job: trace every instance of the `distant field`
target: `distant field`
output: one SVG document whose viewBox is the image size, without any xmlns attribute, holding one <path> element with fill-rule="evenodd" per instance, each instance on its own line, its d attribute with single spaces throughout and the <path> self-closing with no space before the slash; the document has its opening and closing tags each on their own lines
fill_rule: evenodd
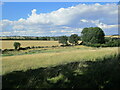
<svg viewBox="0 0 120 90">
<path fill-rule="evenodd" d="M 56 48 L 45 50 L 44 51 L 44 52 L 33 54 L 20 55 L 14 56 L 6 56 L 2 58 L 2 64 L 3 62 L 2 66 L 3 74 L 8 73 L 14 71 L 26 70 L 31 69 L 35 69 L 41 67 L 45 67 L 54 66 L 67 63 L 71 62 L 80 61 L 91 60 L 93 61 L 97 59 L 98 58 L 102 58 L 106 57 L 110 55 L 113 55 L 118 52 L 118 48 L 117 47 L 113 48 L 94 48 L 82 46 L 77 46 L 73 47 L 68 47 Z"/>
<path fill-rule="evenodd" d="M 118 35 L 112 36 L 114 35 L 107 35 L 104 37 L 116 38 L 120 38 L 120 36 Z"/>
<path fill-rule="evenodd" d="M 0 42 L 1 44 L 2 42 L 2 47 L 0 48 L 5 49 L 14 49 L 14 45 L 13 47 L 14 42 L 20 42 L 21 43 L 21 47 L 26 47 L 39 46 L 57 46 L 62 45 L 57 41 L 47 41 L 33 40 L 3 40 L 1 41 Z M 81 42 L 80 40 L 79 43 Z"/>
<path fill-rule="evenodd" d="M 2 42 L 2 49 L 13 49 L 14 48 L 13 44 L 15 43 L 13 42 L 20 42 L 21 43 L 21 47 L 26 47 L 31 46 L 29 47 L 36 46 L 51 46 L 55 45 L 53 46 L 60 45 L 58 42 L 59 41 L 45 41 L 31 40 L 2 40 L 4 41 L 0 41 L 1 44 Z"/>
</svg>

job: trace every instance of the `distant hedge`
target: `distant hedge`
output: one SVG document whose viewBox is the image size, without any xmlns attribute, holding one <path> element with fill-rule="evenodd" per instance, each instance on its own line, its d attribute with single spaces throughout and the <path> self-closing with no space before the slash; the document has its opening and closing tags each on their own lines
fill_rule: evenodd
<svg viewBox="0 0 120 90">
<path fill-rule="evenodd" d="M 104 44 L 97 44 L 85 43 L 85 42 L 82 44 L 88 46 L 93 47 L 120 47 L 120 39 L 115 39 L 109 38 L 109 40 L 108 38 Z"/>
</svg>

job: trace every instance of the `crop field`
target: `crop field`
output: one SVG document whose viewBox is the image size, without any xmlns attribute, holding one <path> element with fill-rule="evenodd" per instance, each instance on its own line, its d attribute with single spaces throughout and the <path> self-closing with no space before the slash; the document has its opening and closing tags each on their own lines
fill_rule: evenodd
<svg viewBox="0 0 120 90">
<path fill-rule="evenodd" d="M 32 40 L 4 40 L 0 41 L 1 45 L 2 43 L 1 48 L 4 49 L 14 49 L 14 45 L 13 47 L 14 42 L 18 42 L 21 43 L 21 47 L 31 47 L 35 46 L 33 47 L 38 46 L 60 46 L 61 44 L 57 41 L 46 41 Z M 79 43 L 81 42 L 80 40 Z"/>
<path fill-rule="evenodd" d="M 29 47 L 36 46 L 51 46 L 56 45 L 54 46 L 59 45 L 61 45 L 57 42 L 59 41 L 45 41 L 31 40 L 3 40 L 1 41 L 0 42 L 1 44 L 2 42 L 2 49 L 14 49 L 14 45 L 13 47 L 14 42 L 20 42 L 21 43 L 21 47 L 26 47 L 31 46 Z"/>
<path fill-rule="evenodd" d="M 120 38 L 120 35 L 114 35 L 116 36 L 111 35 L 107 35 L 104 37 L 116 38 Z"/>
<path fill-rule="evenodd" d="M 98 58 L 102 58 L 106 57 L 110 55 L 114 55 L 114 54 L 118 53 L 118 49 L 117 47 L 113 48 L 94 48 L 83 46 L 75 46 L 73 47 L 65 47 L 55 48 L 51 48 L 44 50 L 44 49 L 39 51 L 38 49 L 37 49 L 36 53 L 30 54 L 29 53 L 27 54 L 20 55 L 6 56 L 2 58 L 2 64 L 3 62 L 2 66 L 3 74 L 8 73 L 14 71 L 26 70 L 30 69 L 34 69 L 42 67 L 45 67 L 54 66 L 67 63 L 72 62 L 79 61 L 83 61 L 88 60 L 93 61 L 97 59 Z M 37 53 L 38 50 L 39 52 Z"/>
</svg>

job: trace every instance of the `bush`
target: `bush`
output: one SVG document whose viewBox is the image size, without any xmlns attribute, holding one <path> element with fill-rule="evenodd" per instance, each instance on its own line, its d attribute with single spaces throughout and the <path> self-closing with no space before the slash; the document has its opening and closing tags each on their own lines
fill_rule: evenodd
<svg viewBox="0 0 120 90">
<path fill-rule="evenodd" d="M 107 46 L 112 47 L 119 47 L 120 45 L 120 39 L 112 39 L 107 42 L 106 43 Z"/>
<path fill-rule="evenodd" d="M 14 42 L 15 51 L 16 49 L 17 51 L 20 47 L 22 45 L 18 42 Z"/>
</svg>

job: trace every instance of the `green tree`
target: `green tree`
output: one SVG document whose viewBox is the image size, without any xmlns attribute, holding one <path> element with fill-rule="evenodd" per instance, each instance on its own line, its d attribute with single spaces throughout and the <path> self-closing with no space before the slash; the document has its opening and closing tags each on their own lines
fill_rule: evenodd
<svg viewBox="0 0 120 90">
<path fill-rule="evenodd" d="M 104 37 L 105 35 L 102 29 L 98 27 L 91 27 L 89 28 L 84 28 L 81 33 L 81 37 L 83 42 L 85 43 L 98 44 L 98 43 L 101 44 L 105 43 L 105 38 Z"/>
<path fill-rule="evenodd" d="M 39 37 L 36 37 L 36 40 L 39 40 Z"/>
<path fill-rule="evenodd" d="M 68 42 L 68 37 L 66 36 L 63 36 L 59 37 L 59 43 L 62 43 L 64 45 L 68 45 L 67 40 Z"/>
<path fill-rule="evenodd" d="M 69 38 L 69 42 L 73 44 L 73 45 L 77 45 L 78 43 L 79 38 L 77 34 L 72 34 Z"/>
<path fill-rule="evenodd" d="M 22 45 L 18 42 L 14 42 L 15 51 L 16 49 L 17 51 L 20 47 Z"/>
</svg>

